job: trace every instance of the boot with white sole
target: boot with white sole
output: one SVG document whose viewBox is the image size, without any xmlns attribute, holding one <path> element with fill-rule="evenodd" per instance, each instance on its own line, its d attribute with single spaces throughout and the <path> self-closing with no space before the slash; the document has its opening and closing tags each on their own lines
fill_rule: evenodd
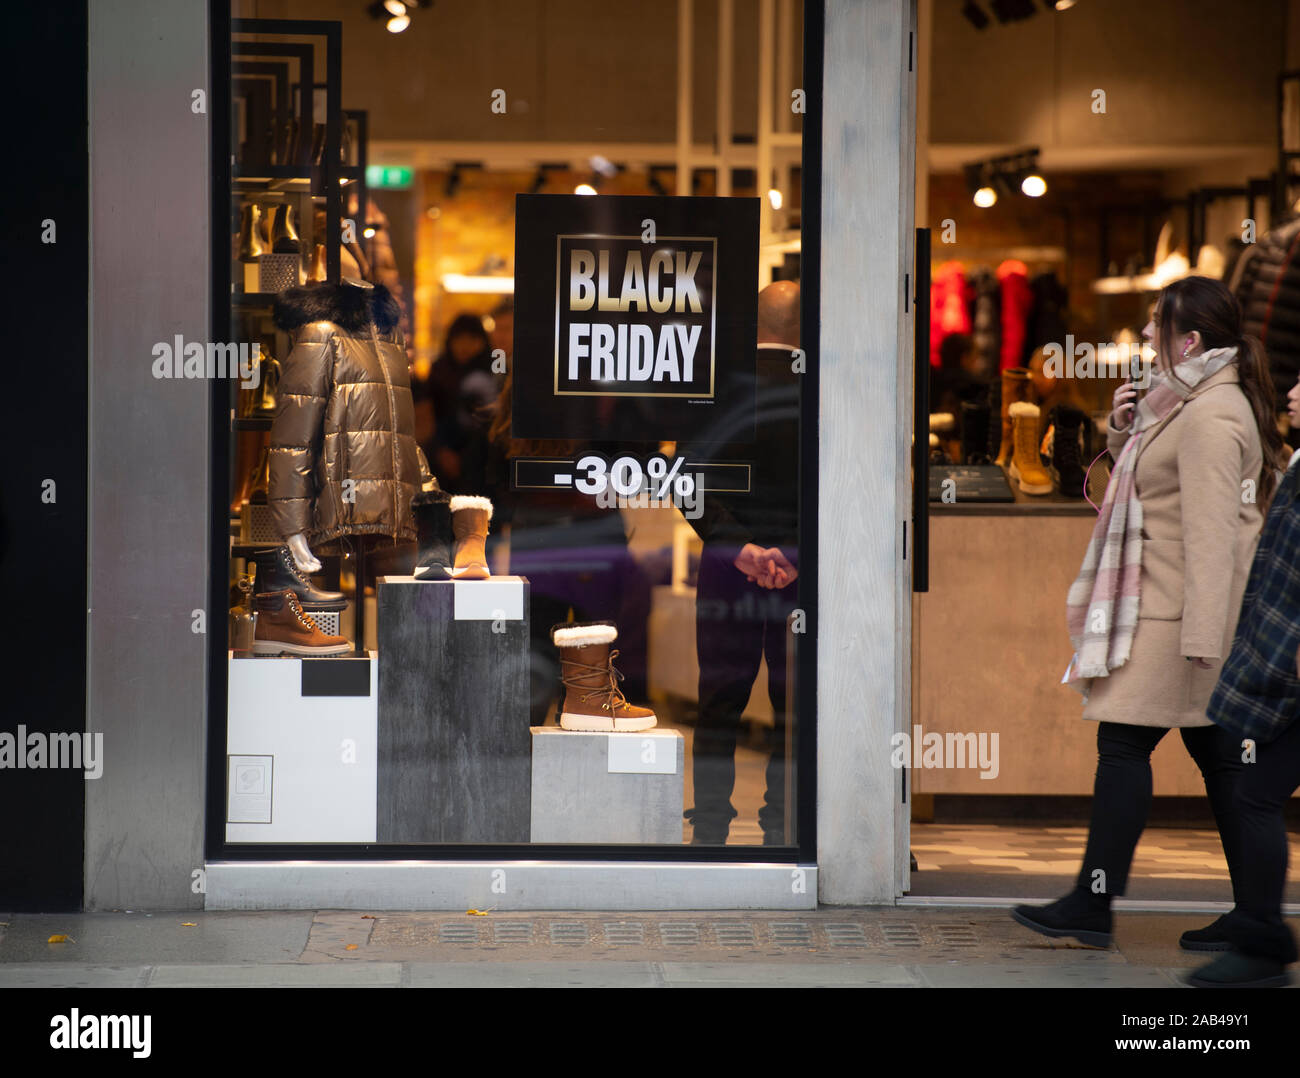
<svg viewBox="0 0 1300 1078">
<path fill-rule="evenodd" d="M 617 686 L 622 677 L 612 663 L 619 652 L 610 648 L 617 638 L 617 628 L 610 622 L 560 624 L 552 628 L 552 640 L 559 651 L 562 682 L 566 691 L 560 711 L 560 726 L 567 730 L 606 732 L 635 732 L 655 727 L 658 719 L 652 710 L 629 704 Z"/>
</svg>

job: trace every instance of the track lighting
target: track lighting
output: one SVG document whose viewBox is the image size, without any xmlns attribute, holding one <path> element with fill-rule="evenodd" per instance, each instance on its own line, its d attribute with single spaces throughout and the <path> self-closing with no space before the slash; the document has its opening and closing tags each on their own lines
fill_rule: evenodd
<svg viewBox="0 0 1300 1078">
<path fill-rule="evenodd" d="M 1037 166 L 1038 148 L 1035 147 L 965 166 L 966 181 L 976 206 L 985 209 L 995 204 L 1000 194 L 1012 195 L 1017 188 L 1027 197 L 1038 198 L 1047 192 L 1047 183 Z"/>
</svg>

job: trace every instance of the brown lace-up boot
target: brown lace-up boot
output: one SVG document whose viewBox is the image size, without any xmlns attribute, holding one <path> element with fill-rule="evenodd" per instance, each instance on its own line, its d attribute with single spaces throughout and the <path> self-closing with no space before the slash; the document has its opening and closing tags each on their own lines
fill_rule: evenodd
<svg viewBox="0 0 1300 1078">
<path fill-rule="evenodd" d="M 490 577 L 485 550 L 485 544 L 492 515 L 492 504 L 488 498 L 477 496 L 456 496 L 451 499 L 452 526 L 455 540 L 454 559 L 450 577 L 457 580 L 484 580 Z"/>
<path fill-rule="evenodd" d="M 257 619 L 253 648 L 254 654 L 271 655 L 286 653 L 294 655 L 321 656 L 345 654 L 351 649 L 351 644 L 345 637 L 325 635 L 310 617 L 304 613 L 294 592 L 287 588 L 281 591 L 255 595 Z"/>
<path fill-rule="evenodd" d="M 617 686 L 622 677 L 612 663 L 619 652 L 610 648 L 617 638 L 617 628 L 609 622 L 556 625 L 551 632 L 552 640 L 559 651 L 561 666 L 561 679 L 566 691 L 560 714 L 560 726 L 567 730 L 607 732 L 630 732 L 646 730 L 657 725 L 657 718 L 652 710 L 629 704 Z"/>
</svg>

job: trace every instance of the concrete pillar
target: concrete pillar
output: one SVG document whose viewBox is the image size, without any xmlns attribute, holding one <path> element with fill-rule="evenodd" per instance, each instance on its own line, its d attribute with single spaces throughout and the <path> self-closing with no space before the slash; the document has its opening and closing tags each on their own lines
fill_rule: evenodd
<svg viewBox="0 0 1300 1078">
<path fill-rule="evenodd" d="M 915 66 L 911 56 L 916 4 L 885 0 L 829 0 L 825 3 L 820 375 L 818 698 L 818 831 L 819 899 L 828 904 L 893 903 L 906 870 L 907 808 L 901 801 L 902 774 L 890 767 L 890 736 L 910 723 L 910 565 L 904 558 L 902 522 L 910 516 L 911 324 L 903 315 L 903 274 L 911 273 Z"/>
<path fill-rule="evenodd" d="M 208 382 L 156 379 L 152 373 L 154 343 L 209 339 L 210 245 L 208 114 L 196 111 L 194 91 L 213 92 L 208 82 L 208 14 L 204 0 L 119 0 L 90 4 L 89 59 L 91 214 L 90 334 L 88 728 L 104 732 L 104 776 L 86 785 L 85 908 L 201 908 L 203 896 L 193 891 L 191 873 L 202 866 L 207 637 L 193 631 L 208 594 Z M 206 631 L 225 633 L 225 610 L 206 610 Z"/>
</svg>

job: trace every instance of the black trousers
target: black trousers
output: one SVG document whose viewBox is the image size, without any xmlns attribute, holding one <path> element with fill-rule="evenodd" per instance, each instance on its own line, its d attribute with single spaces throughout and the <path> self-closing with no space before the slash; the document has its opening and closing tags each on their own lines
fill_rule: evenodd
<svg viewBox="0 0 1300 1078">
<path fill-rule="evenodd" d="M 1115 896 L 1124 894 L 1136 846 L 1146 823 L 1152 797 L 1150 755 L 1169 730 L 1163 727 L 1149 727 L 1103 722 L 1098 727 L 1098 765 L 1095 778 L 1091 822 L 1085 855 L 1078 878 L 1078 887 Z M 1179 728 L 1185 746 L 1201 771 L 1233 881 L 1235 900 L 1242 858 L 1233 797 L 1236 780 L 1242 768 L 1239 739 L 1217 726 Z"/>
<path fill-rule="evenodd" d="M 1240 859 L 1234 871 L 1235 908 L 1224 921 L 1225 934 L 1238 950 L 1257 956 L 1272 958 L 1287 964 L 1297 961 L 1297 944 L 1281 913 L 1288 862 L 1288 845 L 1284 814 L 1285 805 L 1300 784 L 1300 720 L 1296 720 L 1272 742 L 1257 745 L 1255 762 L 1243 765 L 1235 790 L 1233 804 L 1240 834 Z M 1240 753 L 1241 738 L 1233 734 Z"/>
<path fill-rule="evenodd" d="M 787 619 L 797 603 L 797 581 L 778 591 L 749 583 L 726 554 L 706 546 L 701 558 L 697 588 L 696 627 L 699 668 L 699 712 L 693 744 L 694 808 L 686 812 L 698 836 L 719 841 L 737 813 L 731 802 L 735 779 L 734 757 L 741 718 L 764 657 L 768 667 L 768 692 L 775 724 L 766 730 L 764 747 L 768 754 L 765 800 L 758 817 L 765 836 L 784 842 L 786 773 L 786 675 Z"/>
</svg>

